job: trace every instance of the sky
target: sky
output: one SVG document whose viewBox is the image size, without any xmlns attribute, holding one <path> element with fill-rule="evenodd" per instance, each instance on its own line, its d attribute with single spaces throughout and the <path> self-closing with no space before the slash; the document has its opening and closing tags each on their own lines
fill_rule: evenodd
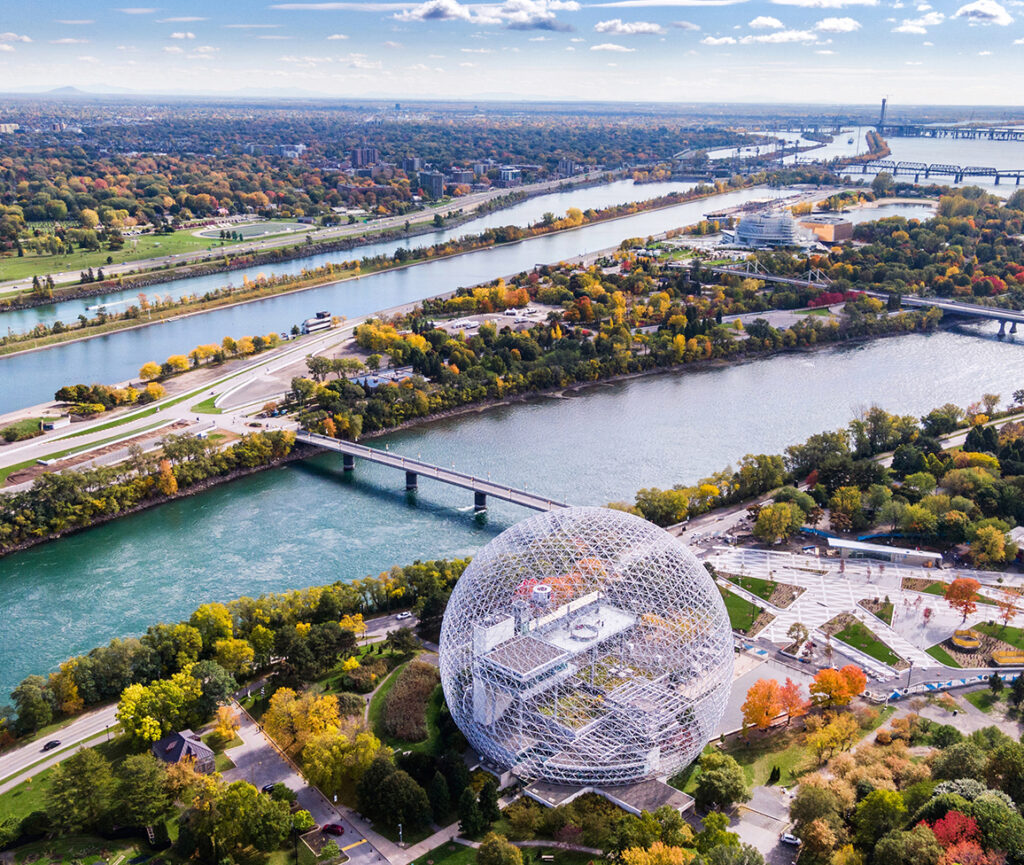
<svg viewBox="0 0 1024 865">
<path fill-rule="evenodd" d="M 878 103 L 883 95 L 893 104 L 1019 105 L 1024 72 L 1024 0 L 564 0 L 499 0 L 493 4 L 452 0 L 345 0 L 341 2 L 271 2 L 252 0 L 170 0 L 159 6 L 107 6 L 100 0 L 9 2 L 0 15 L 0 89 L 10 92 L 67 86 L 120 88 L 147 93 L 209 94 L 220 93 L 314 94 L 339 97 L 705 102 L 765 102 Z"/>
</svg>

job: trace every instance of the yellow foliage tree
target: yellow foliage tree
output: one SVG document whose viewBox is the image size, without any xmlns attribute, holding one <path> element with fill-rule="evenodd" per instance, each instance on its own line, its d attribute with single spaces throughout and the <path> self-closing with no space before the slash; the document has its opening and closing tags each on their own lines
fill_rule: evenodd
<svg viewBox="0 0 1024 865">
<path fill-rule="evenodd" d="M 688 865 L 692 862 L 696 855 L 694 850 L 682 847 L 670 846 L 661 841 L 655 841 L 649 848 L 637 847 L 629 848 L 623 851 L 620 858 L 625 865 Z"/>
<path fill-rule="evenodd" d="M 161 373 L 161 369 L 160 365 L 151 361 L 146 363 L 140 368 L 139 373 L 140 378 L 145 381 L 150 381 L 157 378 Z"/>
</svg>

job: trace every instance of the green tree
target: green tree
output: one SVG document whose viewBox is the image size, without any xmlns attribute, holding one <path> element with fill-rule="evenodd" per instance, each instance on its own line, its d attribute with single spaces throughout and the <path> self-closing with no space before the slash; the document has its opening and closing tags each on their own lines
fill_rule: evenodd
<svg viewBox="0 0 1024 865">
<path fill-rule="evenodd" d="M 806 515 L 795 502 L 776 502 L 761 509 L 758 515 L 753 531 L 754 536 L 765 543 L 773 544 L 790 536 L 802 526 Z"/>
<path fill-rule="evenodd" d="M 380 813 L 379 806 L 379 791 L 385 779 L 397 770 L 389 754 L 381 754 L 373 760 L 362 775 L 357 785 L 357 801 L 361 812 L 375 818 Z"/>
<path fill-rule="evenodd" d="M 109 761 L 93 748 L 83 748 L 52 769 L 50 784 L 45 795 L 48 814 L 55 828 L 66 834 L 97 830 L 108 817 L 115 800 L 116 783 Z"/>
<path fill-rule="evenodd" d="M 468 837 L 474 837 L 482 832 L 486 825 L 480 810 L 477 796 L 471 787 L 466 787 L 459 798 L 458 807 L 459 825 L 461 834 Z"/>
<path fill-rule="evenodd" d="M 414 831 L 430 824 L 431 820 L 431 808 L 426 792 L 409 774 L 401 770 L 397 770 L 386 777 L 378 792 L 381 811 L 389 816 L 390 821 L 397 824 L 401 823 L 405 829 Z"/>
<path fill-rule="evenodd" d="M 871 792 L 858 804 L 853 819 L 856 842 L 865 848 L 870 850 L 878 838 L 900 827 L 906 817 L 906 808 L 900 793 L 889 790 L 879 789 Z"/>
<path fill-rule="evenodd" d="M 476 855 L 477 865 L 523 865 L 523 858 L 519 849 L 508 841 L 505 837 L 490 831 L 482 841 Z"/>
<path fill-rule="evenodd" d="M 927 825 L 919 824 L 909 831 L 889 831 L 875 844 L 873 861 L 887 865 L 937 865 L 943 854 L 943 848 Z"/>
<path fill-rule="evenodd" d="M 479 803 L 482 817 L 488 825 L 501 818 L 501 812 L 498 803 L 498 790 L 496 781 L 493 778 L 487 777 L 484 782 L 479 794 Z"/>
<path fill-rule="evenodd" d="M 435 772 L 426 789 L 427 794 L 431 807 L 432 814 L 435 822 L 443 826 L 451 810 L 451 799 L 447 782 L 439 770 Z"/>
<path fill-rule="evenodd" d="M 42 676 L 32 675 L 25 678 L 13 691 L 11 695 L 17 714 L 15 729 L 19 735 L 29 735 L 52 722 L 53 716 L 53 708 L 46 690 L 46 682 Z"/>
<path fill-rule="evenodd" d="M 953 780 L 963 778 L 981 780 L 984 776 L 986 762 L 984 753 L 974 742 L 964 741 L 953 745 L 944 749 L 937 754 L 932 765 L 932 776 L 939 780 Z"/>
<path fill-rule="evenodd" d="M 737 802 L 746 801 L 750 796 L 743 769 L 733 757 L 718 751 L 712 751 L 700 757 L 700 769 L 694 798 L 699 807 L 706 808 L 716 805 L 720 807 L 727 807 Z"/>
<path fill-rule="evenodd" d="M 736 847 L 740 846 L 739 836 L 735 833 L 728 831 L 729 819 L 726 815 L 718 811 L 711 811 L 702 820 L 703 829 L 696 836 L 696 846 L 699 853 L 705 854 L 713 849 L 724 846 Z"/>
<path fill-rule="evenodd" d="M 170 810 L 172 801 L 167 782 L 165 765 L 150 753 L 127 756 L 116 771 L 117 779 L 116 810 L 118 822 L 133 826 L 150 826 L 159 822 Z"/>
</svg>

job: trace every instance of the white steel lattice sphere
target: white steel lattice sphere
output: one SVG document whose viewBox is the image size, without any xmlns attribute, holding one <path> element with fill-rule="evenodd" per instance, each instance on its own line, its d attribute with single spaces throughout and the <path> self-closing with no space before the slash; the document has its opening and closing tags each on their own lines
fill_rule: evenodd
<svg viewBox="0 0 1024 865">
<path fill-rule="evenodd" d="M 686 547 L 667 532 L 638 517 L 606 508 L 565 508 L 534 516 L 501 533 L 477 554 L 456 585 L 442 623 L 439 663 L 445 696 L 455 721 L 479 754 L 523 778 L 575 785 L 617 784 L 672 774 L 696 758 L 715 732 L 729 695 L 733 668 L 733 641 L 725 606 L 712 578 Z"/>
</svg>

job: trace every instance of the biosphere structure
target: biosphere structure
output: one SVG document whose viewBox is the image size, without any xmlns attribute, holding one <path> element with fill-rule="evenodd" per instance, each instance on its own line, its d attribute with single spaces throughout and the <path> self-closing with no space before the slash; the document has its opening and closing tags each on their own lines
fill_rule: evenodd
<svg viewBox="0 0 1024 865">
<path fill-rule="evenodd" d="M 442 685 L 451 714 L 474 748 L 489 760 L 527 779 L 574 785 L 611 785 L 671 774 L 694 759 L 713 736 L 729 695 L 733 666 L 733 644 L 727 613 L 713 580 L 688 549 L 667 532 L 636 516 L 604 508 L 567 508 L 539 514 L 503 532 L 478 553 L 455 587 L 443 620 L 440 647 Z"/>
</svg>

